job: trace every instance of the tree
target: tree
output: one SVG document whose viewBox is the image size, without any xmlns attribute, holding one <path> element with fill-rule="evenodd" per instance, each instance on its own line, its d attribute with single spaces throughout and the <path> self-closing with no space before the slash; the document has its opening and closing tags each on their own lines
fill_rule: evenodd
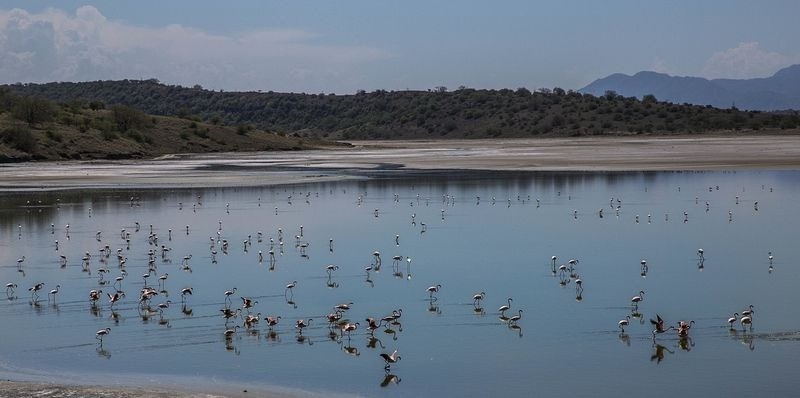
<svg viewBox="0 0 800 398">
<path fill-rule="evenodd" d="M 39 97 L 28 96 L 17 99 L 12 109 L 12 115 L 17 119 L 32 125 L 52 120 L 55 113 L 55 108 L 51 102 L 46 99 Z"/>
<path fill-rule="evenodd" d="M 145 127 L 147 120 L 147 118 L 145 114 L 137 109 L 119 104 L 115 104 L 111 108 L 113 119 L 118 131 L 125 132 L 131 129 Z"/>
<path fill-rule="evenodd" d="M 647 94 L 642 97 L 642 101 L 643 103 L 648 104 L 656 103 L 657 101 L 656 97 L 652 94 Z"/>
<path fill-rule="evenodd" d="M 604 97 L 608 100 L 614 100 L 616 99 L 618 95 L 616 91 L 612 90 L 606 90 L 604 94 Z"/>
</svg>

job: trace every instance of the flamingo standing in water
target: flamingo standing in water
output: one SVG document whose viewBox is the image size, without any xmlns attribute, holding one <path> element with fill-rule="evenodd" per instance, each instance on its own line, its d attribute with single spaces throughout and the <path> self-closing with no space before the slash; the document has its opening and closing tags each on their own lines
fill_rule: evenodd
<svg viewBox="0 0 800 398">
<path fill-rule="evenodd" d="M 391 354 L 382 353 L 381 352 L 380 357 L 384 359 L 385 363 L 385 365 L 384 369 L 388 372 L 390 368 L 391 364 L 398 362 L 401 358 L 398 354 L 397 356 L 398 350 L 393 350 L 395 351 Z"/>
<path fill-rule="evenodd" d="M 629 315 L 624 319 L 623 319 L 618 322 L 618 326 L 621 330 L 621 334 L 622 333 L 626 332 L 624 328 L 629 325 L 630 321 L 630 317 Z"/>
<path fill-rule="evenodd" d="M 477 307 L 479 306 L 481 301 L 485 298 L 485 292 L 481 292 L 479 293 L 474 295 L 473 298 L 473 304 L 476 308 Z"/>
<path fill-rule="evenodd" d="M 645 292 L 642 290 L 640 290 L 639 294 L 632 297 L 631 299 L 631 303 L 632 307 L 637 308 L 638 308 L 638 302 L 639 304 L 642 300 L 643 302 L 643 297 Z"/>
<path fill-rule="evenodd" d="M 434 299 L 434 293 L 438 293 L 442 285 L 440 284 L 436 284 L 438 285 L 428 287 L 427 290 L 429 293 L 431 301 L 432 300 Z"/>
<path fill-rule="evenodd" d="M 101 329 L 96 332 L 96 340 L 97 338 L 100 342 L 100 345 L 102 345 L 103 341 L 103 337 L 109 334 L 111 330 L 111 328 L 104 328 L 106 329 Z"/>
<path fill-rule="evenodd" d="M 739 315 L 738 313 L 734 313 L 732 317 L 731 317 L 726 321 L 729 323 L 731 331 L 732 330 L 735 328 L 733 326 L 735 322 L 736 322 Z"/>
<path fill-rule="evenodd" d="M 512 297 L 507 299 L 507 304 L 502 306 L 498 308 L 499 313 L 500 311 L 501 316 L 505 316 L 505 311 L 509 310 L 511 306 Z"/>
</svg>

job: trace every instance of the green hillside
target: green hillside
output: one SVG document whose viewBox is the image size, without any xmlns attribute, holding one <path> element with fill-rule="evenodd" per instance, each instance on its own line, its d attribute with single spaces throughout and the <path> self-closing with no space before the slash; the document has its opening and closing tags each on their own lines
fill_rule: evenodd
<svg viewBox="0 0 800 398">
<path fill-rule="evenodd" d="M 288 137 L 243 125 L 234 127 L 204 122 L 198 119 L 148 115 L 132 107 L 121 105 L 106 106 L 100 102 L 90 102 L 74 100 L 58 104 L 39 97 L 20 97 L 0 88 L 0 162 L 37 160 L 150 158 L 165 154 L 245 151 L 300 150 L 333 145 L 330 143 L 308 138 Z"/>
<path fill-rule="evenodd" d="M 81 100 L 127 105 L 158 115 L 197 116 L 203 121 L 235 126 L 249 124 L 265 130 L 300 136 L 339 139 L 477 138 L 506 137 L 575 136 L 621 134 L 690 134 L 729 130 L 756 132 L 763 129 L 792 131 L 800 126 L 800 116 L 796 113 L 772 113 L 659 102 L 651 95 L 639 100 L 632 97 L 626 98 L 611 92 L 599 97 L 560 89 L 530 91 L 526 89 L 480 90 L 465 88 L 449 91 L 443 88 L 426 91 L 376 91 L 368 93 L 361 91 L 352 95 L 243 92 L 227 92 L 206 90 L 198 86 L 191 88 L 162 84 L 152 79 L 140 81 L 132 80 L 71 83 L 23 84 L 6 86 L 10 91 L 22 95 L 38 95 L 57 101 Z"/>
</svg>

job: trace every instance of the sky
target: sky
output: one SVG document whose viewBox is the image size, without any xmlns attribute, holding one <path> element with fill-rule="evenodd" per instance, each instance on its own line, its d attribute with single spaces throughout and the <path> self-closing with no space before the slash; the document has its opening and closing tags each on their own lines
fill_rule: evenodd
<svg viewBox="0 0 800 398">
<path fill-rule="evenodd" d="M 800 0 L 741 1 L 737 0 L 592 0 L 450 1 L 410 0 L 270 1 L 266 0 L 210 1 L 200 0 L 74 1 L 0 0 L 0 83 L 156 78 L 165 83 L 237 91 L 255 91 L 352 93 L 356 91 L 426 89 L 438 86 L 501 89 L 556 87 L 578 89 L 606 75 L 650 70 L 674 75 L 719 78 L 766 77 L 791 64 L 800 63 Z"/>
</svg>

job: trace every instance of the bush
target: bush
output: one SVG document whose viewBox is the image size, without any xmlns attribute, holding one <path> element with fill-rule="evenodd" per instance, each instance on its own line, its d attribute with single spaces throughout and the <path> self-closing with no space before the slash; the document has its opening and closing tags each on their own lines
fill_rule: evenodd
<svg viewBox="0 0 800 398">
<path fill-rule="evenodd" d="M 111 107 L 113 119 L 118 131 L 125 132 L 132 129 L 145 127 L 147 119 L 145 114 L 137 109 L 123 105 L 116 104 Z"/>
<path fill-rule="evenodd" d="M 14 105 L 12 108 L 12 115 L 17 119 L 25 122 L 31 125 L 46 122 L 51 120 L 55 114 L 55 108 L 51 102 L 43 98 L 37 97 L 23 97 L 16 100 Z"/>
<path fill-rule="evenodd" d="M 13 126 L 6 129 L 0 134 L 1 140 L 11 147 L 24 152 L 30 153 L 35 151 L 37 147 L 37 142 L 30 129 L 24 126 Z"/>
</svg>

